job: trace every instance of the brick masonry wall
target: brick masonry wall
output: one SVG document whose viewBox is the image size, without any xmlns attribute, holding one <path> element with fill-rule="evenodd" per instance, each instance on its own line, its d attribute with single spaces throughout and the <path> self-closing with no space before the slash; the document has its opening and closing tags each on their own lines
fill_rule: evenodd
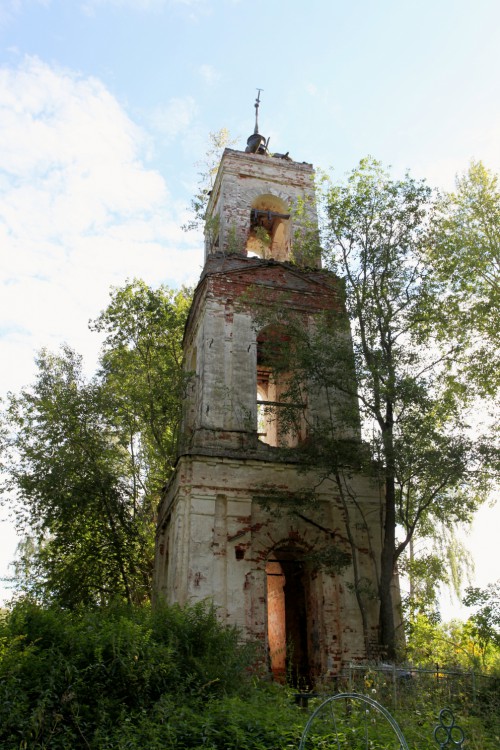
<svg viewBox="0 0 500 750">
<path fill-rule="evenodd" d="M 291 243 L 298 242 L 301 233 L 309 227 L 317 227 L 317 216 L 314 191 L 314 171 L 312 165 L 226 149 L 223 156 L 207 209 L 209 220 L 215 217 L 218 223 L 219 242 L 216 249 L 226 252 L 231 249 L 243 252 L 246 246 L 250 229 L 250 211 L 254 203 L 263 195 L 269 195 L 277 199 L 285 210 L 292 213 L 292 222 Z M 206 236 L 205 261 L 214 250 L 211 244 L 213 229 Z M 304 215 L 297 215 L 296 210 L 299 202 L 304 202 Z M 317 266 L 321 262 L 317 259 Z"/>
<path fill-rule="evenodd" d="M 322 549 L 327 544 L 334 544 L 343 551 L 349 552 L 344 512 L 333 483 L 323 483 L 318 504 L 304 511 L 303 517 L 291 517 L 285 511 L 279 517 L 262 507 L 260 498 L 271 497 L 274 491 L 295 493 L 319 482 L 319 477 L 298 472 L 296 466 L 241 459 L 225 459 L 198 456 L 182 458 L 162 506 L 159 524 L 156 570 L 166 571 L 167 579 L 156 578 L 158 590 L 168 601 L 182 603 L 212 599 L 226 621 L 239 626 L 252 637 L 266 644 L 268 637 L 266 574 L 266 564 L 272 552 L 284 544 L 293 544 L 299 552 Z M 336 673 L 339 665 L 364 657 L 365 651 L 360 614 L 352 588 L 352 569 L 333 575 L 312 565 L 308 569 L 308 625 L 311 667 L 316 675 Z M 371 538 L 372 551 L 377 554 L 379 504 L 368 481 L 356 478 L 353 488 L 371 527 L 361 531 L 361 518 L 351 517 L 351 526 L 357 539 L 362 576 L 373 580 L 374 572 L 369 551 L 368 534 Z M 377 607 L 374 601 L 368 606 L 371 633 L 376 641 Z M 170 550 L 172 561 L 165 567 L 163 556 L 165 550 Z"/>
<path fill-rule="evenodd" d="M 367 657 L 359 608 L 353 590 L 353 567 L 335 573 L 307 560 L 310 553 L 331 545 L 348 554 L 353 553 L 348 540 L 346 511 L 335 484 L 315 470 L 305 471 L 298 461 L 287 460 L 275 449 L 257 438 L 257 309 L 245 301 L 253 294 L 259 306 L 277 305 L 314 323 L 315 316 L 327 311 L 338 314 L 345 335 L 340 283 L 334 275 L 320 269 L 318 257 L 310 267 L 246 256 L 245 244 L 250 230 L 250 209 L 255 199 L 266 195 L 292 209 L 302 197 L 307 205 L 305 218 L 292 218 L 292 241 L 304 228 L 304 222 L 317 225 L 311 166 L 226 149 L 210 201 L 207 215 L 221 217 L 218 251 L 206 246 L 206 261 L 185 330 L 184 349 L 187 367 L 195 371 L 188 391 L 177 468 L 164 493 L 159 509 L 155 567 L 155 595 L 180 604 L 212 599 L 222 620 L 240 627 L 269 650 L 269 627 L 282 627 L 284 602 L 277 583 L 268 590 L 266 567 L 275 552 L 284 549 L 302 565 L 309 668 L 315 677 L 337 674 L 345 663 Z M 360 574 L 377 591 L 374 562 L 379 555 L 381 512 L 378 494 L 365 478 L 356 475 L 348 481 L 358 504 L 348 508 L 350 530 L 354 536 Z M 318 501 L 295 516 L 277 506 L 276 491 L 291 498 L 314 488 Z M 368 638 L 376 643 L 378 607 L 376 597 L 367 598 Z M 308 392 L 307 408 L 312 416 L 324 413 L 326 406 L 325 394 Z M 234 228 L 242 252 L 223 252 Z M 274 625 L 269 623 L 269 597 L 279 602 L 274 611 Z"/>
</svg>

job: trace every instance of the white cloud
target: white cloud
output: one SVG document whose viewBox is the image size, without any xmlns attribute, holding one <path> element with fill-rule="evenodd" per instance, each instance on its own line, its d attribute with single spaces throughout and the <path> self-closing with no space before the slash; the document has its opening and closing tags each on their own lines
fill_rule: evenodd
<svg viewBox="0 0 500 750">
<path fill-rule="evenodd" d="M 174 138 L 185 131 L 192 123 L 197 112 L 197 105 L 192 97 L 187 96 L 183 98 L 172 98 L 165 107 L 157 108 L 153 113 L 151 119 L 151 123 L 154 129 L 169 140 Z"/>
<path fill-rule="evenodd" d="M 204 64 L 199 67 L 199 72 L 206 84 L 211 85 L 217 82 L 220 78 L 220 73 L 212 66 L 208 64 Z"/>
<path fill-rule="evenodd" d="M 165 281 L 175 286 L 196 281 L 201 269 L 200 237 L 190 238 L 179 229 L 185 217 L 170 195 L 163 176 L 144 164 L 143 153 L 149 144 L 146 134 L 136 126 L 100 81 L 82 77 L 68 70 L 55 69 L 32 57 L 15 68 L 0 67 L 0 362 L 0 393 L 18 389 L 34 380 L 34 356 L 43 345 L 55 351 L 64 341 L 84 355 L 88 373 L 94 370 L 101 339 L 88 329 L 88 319 L 95 318 L 108 303 L 110 286 L 123 284 L 127 278 L 140 277 L 155 285 Z M 0 515 L 0 571 L 4 571 L 15 550 L 16 536 L 4 510 Z M 180 106 L 171 103 L 171 113 L 177 117 L 169 132 L 183 126 L 194 106 L 189 100 Z M 10 594 L 0 585 L 0 599 Z"/>
<path fill-rule="evenodd" d="M 109 288 L 137 275 L 154 284 L 167 279 L 173 284 L 194 281 L 199 272 L 200 252 L 179 228 L 181 222 L 162 175 L 146 166 L 141 158 L 148 139 L 130 119 L 106 88 L 96 79 L 83 78 L 65 70 L 55 70 L 37 59 L 27 59 L 17 68 L 0 68 L 0 287 L 0 359 L 11 364 L 0 371 L 0 390 L 15 389 L 32 378 L 32 361 L 35 351 L 43 345 L 55 349 L 64 340 L 89 357 L 93 365 L 99 343 L 95 334 L 88 333 L 87 322 L 107 304 Z"/>
<path fill-rule="evenodd" d="M 51 4 L 51 0 L 0 0 L 0 26 L 1 26 L 7 23 L 18 13 L 30 5 L 41 5 L 47 7 Z"/>
</svg>

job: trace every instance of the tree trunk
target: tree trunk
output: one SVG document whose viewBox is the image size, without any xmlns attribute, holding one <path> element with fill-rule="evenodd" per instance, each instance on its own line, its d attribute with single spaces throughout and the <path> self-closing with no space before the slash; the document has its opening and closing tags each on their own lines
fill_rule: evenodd
<svg viewBox="0 0 500 750">
<path fill-rule="evenodd" d="M 357 602 L 361 617 L 366 658 L 371 659 L 372 657 L 367 615 L 365 603 L 362 597 L 360 575 L 358 561 L 358 549 L 352 531 L 351 523 L 349 515 L 349 509 L 344 490 L 344 482 L 337 468 L 335 471 L 335 479 L 344 511 L 345 517 L 347 536 L 351 550 L 354 579 L 354 589 Z"/>
<path fill-rule="evenodd" d="M 394 612 L 392 593 L 392 586 L 394 571 L 395 532 L 396 520 L 395 468 L 394 461 L 394 452 L 392 426 L 392 405 L 387 404 L 386 425 L 389 425 L 383 433 L 383 439 L 386 465 L 385 476 L 385 500 L 384 519 L 383 542 L 381 556 L 381 569 L 379 589 L 380 604 L 379 623 L 379 635 L 380 643 L 384 656 L 392 661 L 396 659 L 396 646 Z"/>
<path fill-rule="evenodd" d="M 385 655 L 389 660 L 394 660 L 396 656 L 395 627 L 392 594 L 392 585 L 394 569 L 395 525 L 394 479 L 386 477 L 386 501 L 383 542 L 381 558 L 381 571 L 379 588 L 380 606 L 379 622 L 380 634 L 380 644 Z"/>
</svg>

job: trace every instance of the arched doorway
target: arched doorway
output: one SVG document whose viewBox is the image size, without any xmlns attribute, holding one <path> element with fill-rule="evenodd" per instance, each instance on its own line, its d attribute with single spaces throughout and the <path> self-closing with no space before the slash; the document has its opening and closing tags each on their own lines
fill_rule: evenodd
<svg viewBox="0 0 500 750">
<path fill-rule="evenodd" d="M 298 687 L 307 687 L 310 683 L 310 665 L 308 639 L 308 610 L 309 582 L 308 567 L 303 558 L 303 552 L 294 545 L 288 545 L 274 549 L 268 560 L 266 566 L 267 588 L 267 630 L 270 666 L 274 679 L 281 682 L 288 681 Z"/>
</svg>

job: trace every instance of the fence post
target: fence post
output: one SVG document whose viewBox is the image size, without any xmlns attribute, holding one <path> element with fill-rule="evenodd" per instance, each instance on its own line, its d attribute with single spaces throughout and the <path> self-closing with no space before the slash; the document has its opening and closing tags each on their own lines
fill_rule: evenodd
<svg viewBox="0 0 500 750">
<path fill-rule="evenodd" d="M 397 708 L 397 690 L 396 671 L 396 667 L 394 663 L 392 666 L 392 671 L 393 693 L 393 709 L 396 710 Z"/>
</svg>

